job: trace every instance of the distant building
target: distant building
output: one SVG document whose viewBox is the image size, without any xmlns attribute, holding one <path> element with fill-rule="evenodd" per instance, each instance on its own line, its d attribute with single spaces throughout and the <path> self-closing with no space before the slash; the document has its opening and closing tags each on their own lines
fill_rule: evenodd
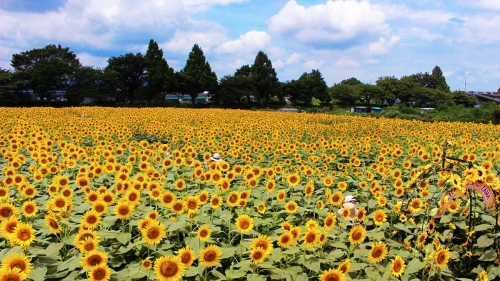
<svg viewBox="0 0 500 281">
<path fill-rule="evenodd" d="M 480 106 L 482 103 L 487 102 L 494 102 L 498 104 L 500 103 L 500 95 L 499 93 L 487 92 L 473 92 L 472 95 L 475 99 L 477 104 Z"/>
<path fill-rule="evenodd" d="M 190 103 L 192 102 L 192 98 L 190 95 L 182 94 L 167 94 L 165 100 L 166 102 L 177 103 Z M 208 90 L 204 92 L 199 94 L 198 95 L 195 99 L 195 103 L 209 103 L 211 102 Z"/>
</svg>

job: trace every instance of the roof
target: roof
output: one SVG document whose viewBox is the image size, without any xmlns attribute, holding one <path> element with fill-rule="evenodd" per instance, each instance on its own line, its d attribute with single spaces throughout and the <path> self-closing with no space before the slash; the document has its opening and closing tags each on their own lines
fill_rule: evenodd
<svg viewBox="0 0 500 281">
<path fill-rule="evenodd" d="M 372 109 L 377 110 L 382 110 L 382 108 L 378 107 L 372 107 Z"/>
</svg>

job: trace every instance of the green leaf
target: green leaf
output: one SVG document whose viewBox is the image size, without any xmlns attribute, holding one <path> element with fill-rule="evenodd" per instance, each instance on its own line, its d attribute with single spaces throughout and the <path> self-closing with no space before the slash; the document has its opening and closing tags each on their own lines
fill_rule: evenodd
<svg viewBox="0 0 500 281">
<path fill-rule="evenodd" d="M 115 236 L 118 241 L 124 245 L 131 241 L 131 234 L 126 232 L 122 232 Z"/>
<path fill-rule="evenodd" d="M 233 257 L 235 253 L 236 250 L 235 247 L 230 247 L 232 248 L 227 247 L 229 248 L 221 248 L 222 254 L 221 258 L 223 259 L 226 258 Z"/>
<path fill-rule="evenodd" d="M 337 249 L 328 254 L 328 258 L 333 259 L 338 259 L 342 257 L 343 255 L 344 257 L 344 251 L 340 250 L 341 249 Z"/>
<path fill-rule="evenodd" d="M 369 265 L 365 263 L 351 263 L 351 271 L 354 272 L 358 271 L 366 267 L 367 266 Z"/>
<path fill-rule="evenodd" d="M 60 249 L 65 245 L 62 243 L 54 243 L 50 244 L 44 252 L 45 252 L 46 256 L 53 257 L 60 257 L 60 252 L 59 254 Z"/>
<path fill-rule="evenodd" d="M 492 225 L 485 224 L 481 224 L 473 228 L 477 231 L 482 231 L 487 230 L 492 228 Z"/>
<path fill-rule="evenodd" d="M 250 274 L 248 275 L 247 276 L 247 281 L 266 281 L 267 279 L 266 277 L 258 274 Z"/>
<path fill-rule="evenodd" d="M 168 227 L 167 231 L 171 233 L 172 232 L 176 231 L 182 228 L 186 225 L 186 222 L 181 220 L 182 221 L 178 221 L 172 224 Z"/>
<path fill-rule="evenodd" d="M 237 279 L 245 276 L 246 275 L 246 271 L 240 270 L 236 270 L 232 268 L 225 270 L 226 277 L 232 279 Z"/>
<path fill-rule="evenodd" d="M 412 233 L 411 232 L 406 226 L 401 223 L 396 223 L 398 224 L 394 224 L 393 227 L 394 228 L 398 230 L 400 230 L 404 231 L 408 233 Z"/>
<path fill-rule="evenodd" d="M 421 270 L 425 265 L 425 263 L 421 261 L 417 258 L 414 258 L 414 259 L 410 261 L 406 267 L 405 271 L 405 275 L 408 274 L 412 274 Z"/>
<path fill-rule="evenodd" d="M 481 256 L 479 258 L 480 261 L 493 261 L 497 258 L 496 257 L 497 254 L 495 250 L 490 248 L 490 249 L 485 250 Z"/>
<path fill-rule="evenodd" d="M 217 277 L 218 278 L 224 280 L 226 280 L 226 276 L 220 272 L 215 269 L 213 269 L 210 273 Z"/>
<path fill-rule="evenodd" d="M 47 272 L 47 268 L 45 267 L 36 267 L 28 276 L 28 278 L 33 280 L 36 281 L 44 281 Z"/>
<path fill-rule="evenodd" d="M 366 267 L 365 270 L 365 272 L 369 278 L 374 279 L 379 279 L 383 276 L 381 276 L 379 270 L 373 267 Z"/>
<path fill-rule="evenodd" d="M 318 273 L 320 270 L 320 262 L 318 258 L 314 257 L 309 259 L 308 259 L 304 261 L 304 266 L 309 269 L 313 271 L 314 272 Z"/>
<path fill-rule="evenodd" d="M 489 237 L 489 234 L 485 234 L 481 236 L 480 236 L 477 241 L 477 245 L 482 248 L 485 248 L 492 245 L 494 243 L 494 239 Z"/>
<path fill-rule="evenodd" d="M 80 255 L 76 255 L 74 256 L 59 265 L 61 266 L 58 267 L 58 271 L 63 271 L 67 269 L 68 271 L 72 271 L 78 267 L 80 266 L 80 261 L 81 257 Z"/>
<path fill-rule="evenodd" d="M 192 266 L 190 267 L 185 271 L 183 276 L 186 277 L 191 277 L 196 276 L 200 273 L 198 273 L 198 268 Z"/>
<path fill-rule="evenodd" d="M 303 273 L 298 276 L 297 277 L 295 280 L 296 281 L 308 281 L 309 279 L 308 275 L 305 273 Z"/>
<path fill-rule="evenodd" d="M 447 214 L 449 215 L 444 216 L 440 219 L 440 223 L 444 223 L 443 224 L 451 222 L 452 216 L 452 214 Z"/>
<path fill-rule="evenodd" d="M 459 221 L 455 223 L 456 226 L 461 229 L 466 229 L 467 225 L 466 225 L 465 221 Z"/>
</svg>

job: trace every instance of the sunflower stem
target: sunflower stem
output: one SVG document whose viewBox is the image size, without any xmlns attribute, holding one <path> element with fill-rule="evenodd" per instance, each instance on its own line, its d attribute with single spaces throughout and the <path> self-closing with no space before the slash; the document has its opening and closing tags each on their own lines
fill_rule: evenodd
<svg viewBox="0 0 500 281">
<path fill-rule="evenodd" d="M 242 261 L 242 257 L 243 245 L 242 247 L 243 234 L 241 234 L 240 239 L 240 262 Z"/>
</svg>

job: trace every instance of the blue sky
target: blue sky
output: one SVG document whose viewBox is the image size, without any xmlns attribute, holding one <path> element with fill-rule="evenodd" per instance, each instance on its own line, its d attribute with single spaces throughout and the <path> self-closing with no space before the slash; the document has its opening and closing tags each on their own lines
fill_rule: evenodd
<svg viewBox="0 0 500 281">
<path fill-rule="evenodd" d="M 500 86 L 500 31 L 500 0 L 449 0 L 445 1 L 415 0 L 398 1 L 394 0 L 346 1 L 336 0 L 146 0 L 142 1 L 128 0 L 1 0 L 0 5 L 0 18 L 2 22 L 0 41 L 0 67 L 9 68 L 12 54 L 51 44 L 60 44 L 73 50 L 84 65 L 106 67 L 108 57 L 139 52 L 145 53 L 150 39 L 158 42 L 170 66 L 177 70 L 183 69 L 192 46 L 196 43 L 201 46 L 209 62 L 219 78 L 232 73 L 244 64 L 252 64 L 258 51 L 262 50 L 269 56 L 281 82 L 296 79 L 303 73 L 319 68 L 329 86 L 353 76 L 366 83 L 374 83 L 380 76 L 402 76 L 422 72 L 431 72 L 434 66 L 441 66 L 451 90 L 463 90 L 467 80 L 467 91 L 496 91 Z"/>
</svg>

